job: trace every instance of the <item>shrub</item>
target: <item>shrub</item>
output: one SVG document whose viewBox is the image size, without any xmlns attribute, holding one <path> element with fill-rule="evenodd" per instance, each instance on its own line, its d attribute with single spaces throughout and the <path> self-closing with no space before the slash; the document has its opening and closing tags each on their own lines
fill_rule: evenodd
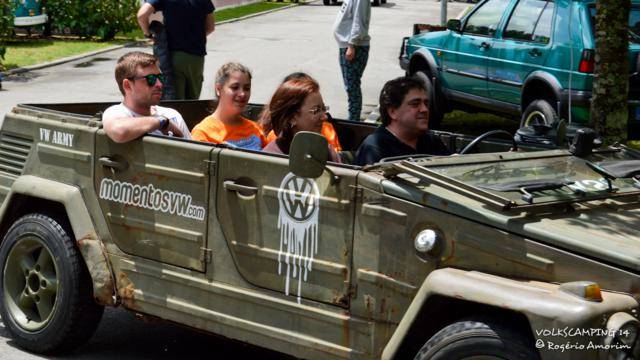
<svg viewBox="0 0 640 360">
<path fill-rule="evenodd" d="M 13 17 L 12 0 L 0 0 L 0 70 L 4 70 L 2 63 L 6 49 L 3 44 L 3 40 L 10 36 L 12 31 L 13 25 Z"/>
<path fill-rule="evenodd" d="M 63 33 L 68 33 L 80 36 L 84 38 L 89 38 L 95 36 L 103 40 L 111 40 L 117 32 L 128 32 L 132 30 L 137 26 L 136 15 L 139 5 L 139 0 L 46 0 L 44 4 L 51 23 L 51 30 Z"/>
</svg>

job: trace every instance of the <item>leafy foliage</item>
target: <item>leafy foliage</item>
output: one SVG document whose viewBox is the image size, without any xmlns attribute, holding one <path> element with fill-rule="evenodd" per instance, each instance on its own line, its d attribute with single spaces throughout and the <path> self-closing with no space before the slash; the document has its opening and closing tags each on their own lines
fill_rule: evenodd
<svg viewBox="0 0 640 360">
<path fill-rule="evenodd" d="M 103 40 L 109 40 L 113 38 L 117 32 L 128 32 L 132 30 L 137 26 L 136 19 L 136 15 L 139 5 L 139 0 L 46 0 L 44 4 L 46 11 L 49 16 L 52 30 L 56 30 L 62 33 L 68 33 L 87 38 L 95 36 Z"/>
<path fill-rule="evenodd" d="M 3 39 L 9 37 L 11 33 L 13 25 L 13 21 L 12 0 L 0 0 L 0 70 L 3 70 L 2 60 L 6 51 L 3 41 Z"/>
</svg>

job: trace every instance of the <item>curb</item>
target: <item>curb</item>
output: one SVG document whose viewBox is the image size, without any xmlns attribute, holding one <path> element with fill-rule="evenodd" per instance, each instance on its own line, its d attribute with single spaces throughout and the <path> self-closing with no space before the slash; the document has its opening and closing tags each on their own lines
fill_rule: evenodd
<svg viewBox="0 0 640 360">
<path fill-rule="evenodd" d="M 67 57 L 52 61 L 39 64 L 11 69 L 0 73 L 5 76 L 23 73 L 47 67 L 49 67 L 73 61 L 92 56 L 111 51 L 123 48 L 135 44 L 140 43 L 140 41 L 134 41 L 122 45 L 118 45 L 94 51 L 77 55 Z"/>
<path fill-rule="evenodd" d="M 18 74 L 53 66 L 81 59 L 116 50 L 136 44 L 146 44 L 146 39 L 141 41 L 135 41 L 98 50 L 86 53 L 71 56 L 48 62 L 22 67 L 11 69 L 0 73 L 0 77 Z M 294 7 L 299 5 L 299 3 L 292 3 L 292 4 L 258 13 L 252 14 L 237 18 L 226 20 L 215 24 L 218 26 L 251 18 Z M 319 0 L 313 0 L 304 3 L 308 4 Z"/>
</svg>

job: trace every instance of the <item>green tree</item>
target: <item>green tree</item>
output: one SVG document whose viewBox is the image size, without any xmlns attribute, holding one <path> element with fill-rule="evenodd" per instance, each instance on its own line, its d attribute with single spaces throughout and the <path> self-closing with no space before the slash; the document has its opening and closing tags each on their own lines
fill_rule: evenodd
<svg viewBox="0 0 640 360">
<path fill-rule="evenodd" d="M 605 143 L 626 142 L 627 136 L 628 107 L 627 107 L 629 80 L 628 76 L 629 70 L 629 48 L 628 21 L 631 4 L 631 0 L 598 0 L 596 4 L 595 37 L 596 44 L 595 55 L 595 68 L 593 92 L 591 107 L 591 121 L 593 126 L 605 139 Z"/>
<path fill-rule="evenodd" d="M 10 36 L 12 31 L 13 25 L 13 10 L 12 6 L 13 2 L 12 0 L 0 0 L 0 71 L 5 69 L 2 64 L 6 50 L 4 44 L 4 40 Z"/>
</svg>

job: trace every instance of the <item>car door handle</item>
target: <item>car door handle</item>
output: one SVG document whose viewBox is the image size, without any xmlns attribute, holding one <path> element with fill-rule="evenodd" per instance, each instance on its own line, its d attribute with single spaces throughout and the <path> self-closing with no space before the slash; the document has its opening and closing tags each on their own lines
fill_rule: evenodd
<svg viewBox="0 0 640 360">
<path fill-rule="evenodd" d="M 126 170 L 128 167 L 128 162 L 124 160 L 119 161 L 115 160 L 110 157 L 104 156 L 105 157 L 100 157 L 98 161 L 103 167 L 106 167 L 114 169 L 120 171 Z"/>
<path fill-rule="evenodd" d="M 486 42 L 482 42 L 479 47 L 481 48 L 488 49 L 491 47 L 490 43 Z"/>
<path fill-rule="evenodd" d="M 227 180 L 223 182 L 223 186 L 225 190 L 233 192 L 239 192 L 243 194 L 244 195 L 253 195 L 257 193 L 258 189 L 257 187 L 238 184 L 235 181 L 231 180 Z"/>
<path fill-rule="evenodd" d="M 533 49 L 528 52 L 530 56 L 537 57 L 542 55 L 542 52 L 540 50 L 536 49 Z"/>
</svg>

